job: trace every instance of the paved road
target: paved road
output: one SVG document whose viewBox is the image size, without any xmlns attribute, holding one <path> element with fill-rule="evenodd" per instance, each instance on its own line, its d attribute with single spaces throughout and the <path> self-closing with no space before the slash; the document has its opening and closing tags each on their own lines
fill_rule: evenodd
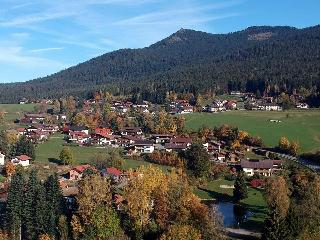
<svg viewBox="0 0 320 240">
<path fill-rule="evenodd" d="M 226 229 L 228 236 L 237 239 L 250 239 L 254 240 L 257 239 L 261 239 L 261 233 L 256 232 L 247 230 L 248 229 L 242 229 L 226 228 Z"/>
<path fill-rule="evenodd" d="M 272 152 L 278 155 L 279 157 L 294 161 L 301 164 L 310 169 L 314 171 L 316 171 L 320 172 L 320 165 L 317 165 L 307 160 L 300 157 L 296 157 L 291 155 L 285 154 L 274 152 Z"/>
</svg>

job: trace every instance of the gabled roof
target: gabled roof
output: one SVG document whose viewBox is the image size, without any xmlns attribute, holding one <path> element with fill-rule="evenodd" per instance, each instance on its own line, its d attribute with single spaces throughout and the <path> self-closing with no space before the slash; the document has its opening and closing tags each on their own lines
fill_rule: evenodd
<svg viewBox="0 0 320 240">
<path fill-rule="evenodd" d="M 73 170 L 79 173 L 81 173 L 85 171 L 86 169 L 90 168 L 94 169 L 93 168 L 91 165 L 87 164 L 85 165 L 81 165 L 77 166 L 72 169 Z"/>
<path fill-rule="evenodd" d="M 31 159 L 29 156 L 25 155 L 19 155 L 21 156 L 16 156 L 17 159 L 21 161 L 26 161 Z"/>
<path fill-rule="evenodd" d="M 273 161 L 271 160 L 262 160 L 256 161 L 242 160 L 241 163 L 241 167 L 244 168 L 261 169 L 272 169 L 273 167 Z"/>
<path fill-rule="evenodd" d="M 175 137 L 177 138 L 172 138 L 170 142 L 173 143 L 177 143 L 175 144 L 182 143 L 186 143 L 184 144 L 192 143 L 192 138 L 182 137 Z"/>
<path fill-rule="evenodd" d="M 123 172 L 118 169 L 113 167 L 109 167 L 111 168 L 106 168 L 107 175 L 108 174 L 115 175 L 116 176 L 120 176 L 122 173 Z"/>
</svg>

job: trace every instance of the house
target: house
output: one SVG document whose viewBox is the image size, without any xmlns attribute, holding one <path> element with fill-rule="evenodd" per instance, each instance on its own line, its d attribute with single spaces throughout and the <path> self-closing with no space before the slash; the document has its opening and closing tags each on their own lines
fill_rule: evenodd
<svg viewBox="0 0 320 240">
<path fill-rule="evenodd" d="M 125 127 L 120 130 L 121 135 L 125 136 L 128 135 L 134 136 L 138 135 L 142 135 L 142 133 L 143 133 L 141 128 L 139 127 Z"/>
<path fill-rule="evenodd" d="M 306 103 L 298 103 L 296 106 L 297 108 L 302 109 L 309 109 L 309 105 Z"/>
<path fill-rule="evenodd" d="M 89 129 L 87 127 L 83 126 L 79 126 L 71 125 L 73 126 L 69 126 L 69 131 L 80 132 L 82 132 L 88 135 L 89 133 Z"/>
<path fill-rule="evenodd" d="M 92 137 L 97 144 L 100 145 L 108 145 L 115 144 L 116 141 L 114 137 L 112 136 L 113 132 L 111 129 L 107 128 L 97 128 L 94 130 L 94 134 L 93 132 Z"/>
<path fill-rule="evenodd" d="M 88 144 L 90 141 L 91 137 L 87 133 L 80 131 L 71 131 L 70 130 L 69 135 L 68 141 L 73 142 L 79 144 Z"/>
<path fill-rule="evenodd" d="M 181 145 L 186 145 L 188 148 L 192 143 L 192 138 L 186 137 L 174 137 L 176 138 L 172 138 L 170 142 L 170 143 L 178 145 L 180 144 Z"/>
<path fill-rule="evenodd" d="M 232 100 L 228 101 L 224 104 L 224 106 L 226 109 L 227 110 L 235 110 L 237 107 L 237 102 L 235 101 L 230 101 Z"/>
<path fill-rule="evenodd" d="M 88 169 L 96 170 L 95 169 L 95 168 L 88 164 L 84 165 L 82 165 L 75 167 L 69 171 L 69 179 L 72 180 L 81 180 L 83 176 L 84 171 Z"/>
<path fill-rule="evenodd" d="M 283 161 L 279 160 L 242 160 L 241 163 L 241 167 L 245 173 L 249 176 L 254 176 L 252 175 L 256 174 L 264 176 L 271 176 L 277 171 L 281 170 L 283 163 Z"/>
<path fill-rule="evenodd" d="M 282 111 L 282 107 L 274 103 L 259 103 L 257 106 L 258 111 L 259 110 L 272 111 Z"/>
<path fill-rule="evenodd" d="M 195 112 L 193 111 L 193 107 L 191 106 L 182 106 L 180 109 L 180 114 L 187 114 Z"/>
<path fill-rule="evenodd" d="M 154 140 L 156 144 L 158 144 L 169 143 L 170 141 L 173 137 L 173 135 L 169 134 L 153 134 L 150 139 Z"/>
<path fill-rule="evenodd" d="M 5 164 L 5 155 L 0 152 L 0 164 L 1 166 Z"/>
<path fill-rule="evenodd" d="M 24 115 L 24 119 L 28 121 L 30 123 L 43 123 L 44 119 L 45 121 L 46 115 L 47 114 L 39 114 L 29 113 Z"/>
<path fill-rule="evenodd" d="M 178 151 L 185 151 L 188 147 L 188 145 L 186 144 L 181 144 L 169 143 L 165 143 L 164 147 L 167 152 Z"/>
<path fill-rule="evenodd" d="M 114 182 L 119 182 L 121 178 L 122 174 L 122 170 L 121 172 L 119 169 L 112 167 L 108 167 L 110 168 L 103 169 L 101 172 L 102 176 L 106 177 L 110 177 Z"/>
<path fill-rule="evenodd" d="M 29 156 L 25 155 L 19 155 L 21 156 L 17 156 L 12 159 L 11 158 L 11 162 L 15 165 L 20 165 L 24 167 L 26 167 L 30 165 L 30 162 L 31 158 Z"/>
<path fill-rule="evenodd" d="M 154 149 L 153 143 L 152 141 L 146 140 L 138 140 L 133 144 L 135 153 L 153 153 L 155 148 Z"/>
</svg>

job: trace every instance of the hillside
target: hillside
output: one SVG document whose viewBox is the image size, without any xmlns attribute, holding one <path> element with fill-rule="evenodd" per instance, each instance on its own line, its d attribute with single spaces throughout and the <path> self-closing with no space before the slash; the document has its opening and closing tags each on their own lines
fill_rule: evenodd
<svg viewBox="0 0 320 240">
<path fill-rule="evenodd" d="M 242 31 L 226 34 L 212 34 L 190 30 L 182 29 L 165 39 L 145 48 L 139 49 L 124 49 L 105 54 L 52 75 L 22 83 L 0 84 L 0 103 L 15 102 L 23 97 L 30 98 L 57 97 L 68 95 L 84 96 L 96 89 L 108 90 L 116 94 L 139 94 L 140 97 L 157 102 L 163 101 L 165 94 L 168 90 L 174 90 L 180 92 L 201 92 L 209 90 L 223 92 L 234 90 L 253 91 L 259 90 L 263 92 L 266 85 L 275 84 L 288 90 L 302 86 L 310 88 L 314 86 L 320 87 L 320 25 L 308 28 L 300 29 L 289 27 L 251 27 Z"/>
</svg>

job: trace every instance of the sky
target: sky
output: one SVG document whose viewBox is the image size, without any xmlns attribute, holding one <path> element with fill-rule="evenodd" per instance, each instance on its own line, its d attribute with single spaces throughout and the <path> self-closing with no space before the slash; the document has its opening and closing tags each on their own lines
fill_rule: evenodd
<svg viewBox="0 0 320 240">
<path fill-rule="evenodd" d="M 123 48 L 140 48 L 148 46 L 172 34 L 181 28 L 193 29 L 213 33 L 226 33 L 241 30 L 251 26 L 265 25 L 280 26 L 286 25 L 301 28 L 320 24 L 320 0 L 314 0 L 0 0 L 0 83 L 25 81 L 40 77 L 46 76 L 92 58 L 111 51 Z"/>
</svg>

